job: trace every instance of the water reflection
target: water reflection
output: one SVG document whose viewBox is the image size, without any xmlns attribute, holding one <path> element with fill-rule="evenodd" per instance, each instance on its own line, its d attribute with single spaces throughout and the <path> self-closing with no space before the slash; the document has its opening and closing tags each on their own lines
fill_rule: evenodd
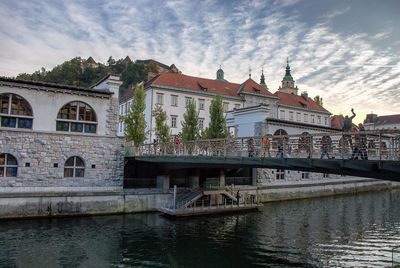
<svg viewBox="0 0 400 268">
<path fill-rule="evenodd" d="M 400 222 L 399 207 L 400 191 L 388 191 L 346 196 L 342 196 L 266 204 L 260 213 L 198 218 L 171 221 L 156 214 L 140 214 L 117 216 L 31 220 L 7 221 L 0 222 L 0 267 L 6 267 L 158 267 L 249 267 L 254 266 L 267 267 L 376 267 L 389 266 L 391 259 L 391 248 L 400 244 Z"/>
</svg>

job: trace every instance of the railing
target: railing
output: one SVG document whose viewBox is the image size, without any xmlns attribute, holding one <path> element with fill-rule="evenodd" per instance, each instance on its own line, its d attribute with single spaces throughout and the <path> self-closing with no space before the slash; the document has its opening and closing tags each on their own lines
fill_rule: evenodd
<svg viewBox="0 0 400 268">
<path fill-rule="evenodd" d="M 264 157 L 291 158 L 324 158 L 349 159 L 400 160 L 400 131 L 395 130 L 391 131 L 342 132 L 318 133 L 311 134 L 305 133 L 298 135 L 268 135 L 269 145 L 265 142 L 265 138 L 261 137 L 252 137 L 200 140 L 185 142 L 175 142 L 144 144 L 136 147 L 132 143 L 126 142 L 126 156 L 138 156 L 151 155 L 164 156 L 168 155 L 183 156 L 209 156 Z"/>
</svg>

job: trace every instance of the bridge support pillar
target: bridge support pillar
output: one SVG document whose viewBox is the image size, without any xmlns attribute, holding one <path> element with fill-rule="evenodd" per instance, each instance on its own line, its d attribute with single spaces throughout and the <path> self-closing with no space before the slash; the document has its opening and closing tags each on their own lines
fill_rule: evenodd
<svg viewBox="0 0 400 268">
<path fill-rule="evenodd" d="M 220 172 L 219 182 L 219 186 L 221 187 L 225 187 L 225 172 L 222 168 Z"/>
<path fill-rule="evenodd" d="M 165 189 L 169 189 L 170 187 L 170 180 L 169 175 L 158 175 L 157 178 L 157 188 Z"/>
<path fill-rule="evenodd" d="M 252 184 L 253 186 L 257 186 L 257 168 L 252 168 L 251 175 L 252 173 Z"/>
</svg>

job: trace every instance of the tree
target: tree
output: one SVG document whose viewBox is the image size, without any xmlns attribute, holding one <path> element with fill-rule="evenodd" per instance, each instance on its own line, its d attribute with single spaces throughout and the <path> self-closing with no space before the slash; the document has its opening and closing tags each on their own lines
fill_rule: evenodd
<svg viewBox="0 0 400 268">
<path fill-rule="evenodd" d="M 314 101 L 321 106 L 323 106 L 323 98 L 318 95 L 314 97 Z"/>
<path fill-rule="evenodd" d="M 182 123 L 182 137 L 183 141 L 191 141 L 195 140 L 198 136 L 198 130 L 199 132 L 198 123 L 199 116 L 198 118 L 198 113 L 196 110 L 196 105 L 193 99 L 187 105 L 186 107 L 186 111 L 184 115 L 184 120 Z"/>
<path fill-rule="evenodd" d="M 215 96 L 212 101 L 209 109 L 210 117 L 210 122 L 208 127 L 206 130 L 207 138 L 211 139 L 218 138 L 227 138 L 226 123 L 224 115 L 222 100 L 222 97 L 219 95 Z"/>
<path fill-rule="evenodd" d="M 122 119 L 126 126 L 125 131 L 125 137 L 127 141 L 133 141 L 135 145 L 139 145 L 143 143 L 145 139 L 145 134 L 146 124 L 144 112 L 145 108 L 145 96 L 143 84 L 139 84 L 134 91 L 132 105 L 130 109 L 128 114 L 122 118 Z"/>
<path fill-rule="evenodd" d="M 170 129 L 169 125 L 167 123 L 167 115 L 160 105 L 157 105 L 153 112 L 155 119 L 155 133 L 158 138 L 160 142 L 164 143 L 165 142 L 169 142 L 170 140 L 170 134 L 169 136 Z"/>
</svg>

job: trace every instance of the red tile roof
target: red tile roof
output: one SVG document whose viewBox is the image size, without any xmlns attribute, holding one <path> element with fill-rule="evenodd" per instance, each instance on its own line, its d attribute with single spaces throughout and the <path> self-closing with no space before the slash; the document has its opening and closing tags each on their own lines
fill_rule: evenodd
<svg viewBox="0 0 400 268">
<path fill-rule="evenodd" d="M 331 119 L 331 127 L 337 129 L 342 130 L 344 122 L 344 118 L 343 115 L 333 115 Z"/>
<path fill-rule="evenodd" d="M 265 88 L 260 85 L 250 78 L 247 80 L 242 84 L 240 86 L 238 93 L 244 92 L 248 93 L 252 93 L 265 95 L 268 96 L 275 97 L 274 95 Z"/>
<path fill-rule="evenodd" d="M 279 98 L 279 104 L 303 108 L 320 111 L 320 112 L 324 112 L 329 113 L 327 110 L 318 104 L 310 98 L 287 93 L 277 91 L 277 92 L 274 93 L 275 96 Z"/>
<path fill-rule="evenodd" d="M 400 114 L 396 114 L 392 115 L 378 116 L 377 120 L 375 124 L 377 125 L 386 124 L 396 124 L 400 123 Z"/>
<path fill-rule="evenodd" d="M 250 93 L 254 93 L 274 97 L 274 95 L 251 79 L 249 79 L 242 84 L 231 83 L 226 81 L 209 79 L 197 77 L 195 77 L 177 73 L 169 73 L 163 73 L 154 79 L 151 84 L 171 87 L 189 89 L 197 91 L 205 91 L 209 93 L 235 97 L 239 97 L 239 94 L 243 92 Z"/>
</svg>

